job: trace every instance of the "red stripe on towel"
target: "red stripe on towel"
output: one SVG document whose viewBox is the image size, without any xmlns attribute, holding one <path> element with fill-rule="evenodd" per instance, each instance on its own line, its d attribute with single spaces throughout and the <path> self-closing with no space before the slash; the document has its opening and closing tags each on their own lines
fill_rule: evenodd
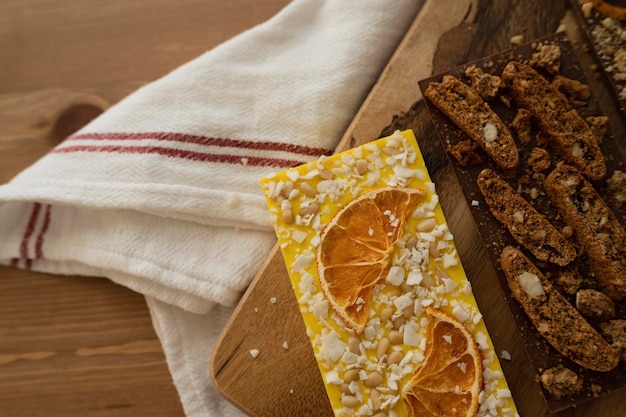
<svg viewBox="0 0 626 417">
<path fill-rule="evenodd" d="M 31 237 L 33 233 L 41 207 L 41 203 L 34 203 L 31 212 L 26 228 L 24 232 L 20 246 L 20 254 L 21 258 L 26 259 L 26 269 L 30 269 L 31 265 L 28 259 L 28 244 Z"/>
<path fill-rule="evenodd" d="M 46 208 L 44 216 L 44 222 L 40 231 L 37 237 L 35 249 L 35 255 L 36 259 L 44 259 L 43 250 L 43 246 L 45 235 L 49 227 L 51 214 L 51 205 L 46 205 Z"/>
<path fill-rule="evenodd" d="M 123 133 L 117 132 L 110 133 L 84 133 L 71 136 L 66 140 L 78 140 L 82 139 L 101 140 L 137 140 L 150 139 L 166 141 L 171 141 L 221 147 L 228 147 L 259 150 L 276 151 L 280 151 L 309 156 L 318 157 L 322 155 L 331 155 L 332 151 L 327 149 L 279 142 L 263 141 L 258 142 L 245 140 L 218 138 L 187 134 L 168 132 Z"/>
<path fill-rule="evenodd" d="M 226 155 L 205 153 L 180 149 L 148 146 L 102 146 L 78 145 L 76 146 L 65 146 L 53 149 L 52 153 L 94 152 L 113 153 L 148 154 L 158 154 L 164 156 L 204 162 L 228 163 L 233 164 L 270 167 L 288 168 L 300 165 L 304 162 L 299 161 L 276 158 L 246 157 L 234 155 Z"/>
</svg>

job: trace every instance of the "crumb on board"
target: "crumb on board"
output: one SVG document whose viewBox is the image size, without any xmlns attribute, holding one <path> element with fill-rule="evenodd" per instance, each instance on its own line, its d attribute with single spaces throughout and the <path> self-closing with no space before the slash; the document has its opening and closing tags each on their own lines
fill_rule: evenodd
<svg viewBox="0 0 626 417">
<path fill-rule="evenodd" d="M 541 70 L 550 75 L 557 75 L 560 71 L 560 66 L 561 50 L 558 45 L 544 44 L 537 47 L 537 51 L 532 56 L 530 62 L 530 66 L 538 70 Z"/>
<path fill-rule="evenodd" d="M 529 110 L 520 108 L 517 112 L 509 127 L 516 137 L 519 143 L 523 145 L 530 143 L 531 139 L 531 115 Z"/>
<path fill-rule="evenodd" d="M 522 44 L 524 41 L 524 36 L 522 35 L 515 35 L 510 38 L 510 44 L 514 46 L 518 46 Z"/>
<path fill-rule="evenodd" d="M 541 172 L 546 170 L 551 167 L 551 162 L 550 153 L 546 150 L 542 148 L 538 147 L 534 147 L 529 153 L 528 158 L 528 164 L 534 172 Z"/>
<path fill-rule="evenodd" d="M 448 152 L 457 160 L 460 165 L 465 167 L 473 165 L 482 162 L 482 158 L 478 152 L 478 146 L 473 140 L 466 139 L 458 142 L 458 143 L 448 146 Z"/>
<path fill-rule="evenodd" d="M 598 143 L 602 143 L 603 140 L 608 130 L 608 121 L 609 121 L 607 116 L 590 116 L 585 118 L 585 120 L 591 129 L 593 134 L 596 139 Z"/>
<path fill-rule="evenodd" d="M 589 318 L 601 320 L 608 320 L 615 317 L 615 303 L 605 294 L 596 290 L 590 289 L 582 289 L 576 293 L 576 308 L 581 314 Z"/>
<path fill-rule="evenodd" d="M 613 174 L 607 181 L 607 191 L 609 195 L 609 202 L 613 207 L 620 208 L 625 201 L 626 203 L 626 174 L 622 171 L 616 170 Z"/>
<path fill-rule="evenodd" d="M 542 373 L 540 379 L 541 383 L 544 387 L 554 398 L 558 400 L 564 397 L 578 393 L 583 389 L 583 379 L 572 370 L 561 365 L 556 366 L 548 369 Z"/>
<path fill-rule="evenodd" d="M 617 319 L 601 323 L 600 326 L 603 335 L 615 350 L 617 350 L 619 354 L 622 367 L 626 370 L 626 320 L 622 319 Z"/>
</svg>

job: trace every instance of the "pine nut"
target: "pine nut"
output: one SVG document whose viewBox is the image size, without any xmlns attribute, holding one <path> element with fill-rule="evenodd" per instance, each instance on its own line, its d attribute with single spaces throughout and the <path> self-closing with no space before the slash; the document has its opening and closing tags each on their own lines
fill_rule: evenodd
<svg viewBox="0 0 626 417">
<path fill-rule="evenodd" d="M 355 368 L 348 370 L 344 372 L 343 379 L 347 382 L 351 382 L 357 380 L 359 376 L 359 370 Z"/>
<path fill-rule="evenodd" d="M 306 195 L 310 197 L 314 197 L 317 193 L 316 189 L 311 186 L 310 184 L 306 183 L 302 183 L 300 186 L 300 190 Z"/>
<path fill-rule="evenodd" d="M 294 188 L 294 186 L 293 182 L 289 181 L 288 181 L 284 183 L 281 193 L 285 198 L 289 198 L 290 193 L 291 193 Z"/>
<path fill-rule="evenodd" d="M 349 385 L 348 383 L 342 383 L 339 387 L 340 391 L 344 394 L 348 395 L 352 395 L 352 391 L 350 390 Z"/>
<path fill-rule="evenodd" d="M 406 319 L 404 316 L 400 316 L 393 320 L 393 326 L 394 330 L 398 330 L 406 323 Z"/>
<path fill-rule="evenodd" d="M 345 407 L 351 408 L 355 408 L 360 405 L 360 402 L 355 395 L 345 395 L 341 397 L 341 404 Z"/>
<path fill-rule="evenodd" d="M 449 278 L 445 271 L 438 266 L 436 268 L 436 272 L 437 278 L 441 279 L 440 280 L 444 278 Z"/>
<path fill-rule="evenodd" d="M 381 385 L 384 379 L 382 375 L 379 372 L 375 371 L 370 374 L 369 374 L 367 378 L 364 382 L 365 385 L 371 388 L 374 387 Z"/>
<path fill-rule="evenodd" d="M 349 338 L 348 344 L 350 352 L 351 352 L 355 354 L 360 354 L 360 339 L 357 337 L 353 336 Z"/>
<path fill-rule="evenodd" d="M 389 334 L 389 341 L 393 344 L 401 344 L 403 341 L 404 336 L 403 333 L 397 330 L 392 330 Z"/>
<path fill-rule="evenodd" d="M 377 389 L 373 388 L 370 391 L 370 397 L 372 408 L 375 411 L 380 409 L 381 403 L 381 398 L 380 393 Z"/>
<path fill-rule="evenodd" d="M 435 258 L 439 258 L 441 255 L 441 253 L 437 246 L 437 243 L 435 242 L 431 242 L 429 246 L 429 254 Z"/>
<path fill-rule="evenodd" d="M 379 359 L 384 355 L 385 355 L 390 346 L 390 342 L 388 338 L 384 337 L 378 342 L 377 351 L 377 356 Z"/>
<path fill-rule="evenodd" d="M 381 312 L 380 317 L 382 322 L 384 322 L 389 321 L 391 317 L 393 314 L 393 308 L 391 307 L 385 307 Z"/>
<path fill-rule="evenodd" d="M 414 304 L 412 304 L 404 309 L 403 312 L 403 316 L 407 319 L 413 316 L 414 314 Z"/>
<path fill-rule="evenodd" d="M 394 351 L 388 356 L 387 361 L 388 365 L 393 365 L 398 363 L 402 360 L 404 356 L 402 352 L 400 351 Z"/>
<path fill-rule="evenodd" d="M 401 290 L 398 288 L 394 288 L 387 294 L 389 299 L 391 299 L 397 297 L 401 295 Z"/>
<path fill-rule="evenodd" d="M 367 172 L 369 168 L 369 164 L 367 160 L 363 159 L 358 159 L 356 162 L 356 168 L 357 172 L 361 175 L 365 174 Z"/>
<path fill-rule="evenodd" d="M 388 155 L 395 155 L 400 153 L 401 152 L 400 149 L 386 146 L 381 149 L 382 152 Z"/>
<path fill-rule="evenodd" d="M 427 272 L 423 272 L 423 277 L 421 285 L 425 288 L 431 288 L 434 284 L 435 283 L 433 278 L 431 274 Z"/>
<path fill-rule="evenodd" d="M 433 218 L 427 218 L 421 222 L 417 225 L 416 230 L 419 232 L 429 232 L 433 230 L 435 228 L 436 224 L 436 220 Z"/>
<path fill-rule="evenodd" d="M 317 213 L 319 210 L 319 205 L 316 203 L 311 203 L 309 206 L 305 207 L 300 210 L 300 214 L 303 216 Z"/>
<path fill-rule="evenodd" d="M 371 388 L 377 387 L 378 386 L 383 383 L 384 378 L 383 377 L 379 372 L 375 371 L 373 372 L 367 376 L 367 378 L 363 383 L 367 386 Z"/>
<path fill-rule="evenodd" d="M 292 210 L 283 210 L 282 215 L 282 219 L 285 224 L 291 224 L 294 222 L 294 218 Z"/>
<path fill-rule="evenodd" d="M 334 176 L 334 175 L 331 171 L 324 169 L 320 169 L 319 173 L 319 177 L 324 180 L 329 180 L 333 178 Z"/>
<path fill-rule="evenodd" d="M 415 248 L 418 242 L 418 240 L 415 236 L 411 236 L 407 241 L 405 246 L 408 250 L 409 249 Z"/>
</svg>

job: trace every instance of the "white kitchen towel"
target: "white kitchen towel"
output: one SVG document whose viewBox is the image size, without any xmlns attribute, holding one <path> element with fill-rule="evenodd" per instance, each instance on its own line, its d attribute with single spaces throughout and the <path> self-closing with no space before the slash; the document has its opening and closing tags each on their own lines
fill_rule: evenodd
<svg viewBox="0 0 626 417">
<path fill-rule="evenodd" d="M 210 390 L 206 369 L 209 351 L 226 317 L 276 241 L 258 182 L 262 176 L 331 153 L 422 4 L 420 0 L 381 1 L 295 0 L 270 20 L 234 38 L 136 92 L 113 107 L 0 188 L 0 262 L 12 266 L 63 274 L 78 274 L 105 277 L 145 295 L 187 416 L 209 416 L 227 414 L 218 396 Z"/>
</svg>

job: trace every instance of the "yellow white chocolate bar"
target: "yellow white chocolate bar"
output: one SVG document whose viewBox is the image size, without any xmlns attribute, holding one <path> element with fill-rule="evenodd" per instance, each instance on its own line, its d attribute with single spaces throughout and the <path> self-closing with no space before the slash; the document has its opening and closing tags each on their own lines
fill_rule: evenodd
<svg viewBox="0 0 626 417">
<path fill-rule="evenodd" d="M 434 306 L 453 315 L 470 329 L 483 355 L 484 371 L 484 389 L 480 396 L 479 416 L 518 416 L 517 411 L 489 336 L 456 251 L 455 246 L 413 132 L 406 130 L 353 149 L 263 178 L 261 182 L 292 284 L 335 416 L 363 416 L 382 415 L 402 417 L 408 415 L 401 397 L 402 390 L 424 358 L 426 319 L 424 309 L 428 306 Z M 321 289 L 317 273 L 315 254 L 324 227 L 342 207 L 361 194 L 378 188 L 391 186 L 415 187 L 426 191 L 426 198 L 415 210 L 395 248 L 392 265 L 385 281 L 374 291 L 369 320 L 363 332 L 358 335 L 346 327 L 329 305 Z M 393 341 L 380 358 L 379 342 L 384 339 Z M 370 395 L 372 384 L 377 392 L 373 400 Z"/>
</svg>

